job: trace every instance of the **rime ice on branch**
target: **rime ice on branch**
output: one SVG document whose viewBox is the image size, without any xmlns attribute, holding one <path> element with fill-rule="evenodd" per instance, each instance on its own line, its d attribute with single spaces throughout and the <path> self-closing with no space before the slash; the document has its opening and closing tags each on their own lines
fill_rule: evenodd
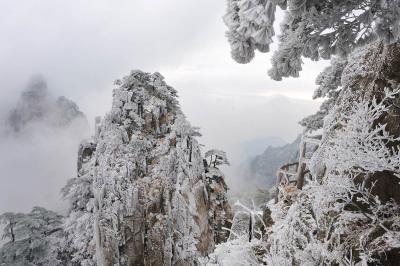
<svg viewBox="0 0 400 266">
<path fill-rule="evenodd" d="M 273 23 L 274 25 L 277 5 L 285 11 L 285 16 L 281 28 L 281 34 L 279 38 L 279 46 L 272 59 L 272 68 L 268 73 L 274 80 L 280 80 L 284 77 L 297 77 L 302 68 L 302 57 L 310 58 L 311 60 L 328 59 L 333 55 L 346 56 L 356 47 L 378 38 L 388 43 L 394 43 L 398 41 L 400 36 L 400 0 L 369 1 L 361 0 L 335 0 L 320 1 L 316 0 L 227 0 L 227 9 L 224 21 L 228 28 L 227 37 L 230 44 L 233 59 L 240 63 L 247 63 L 251 61 L 256 50 L 267 52 L 274 36 Z"/>
</svg>

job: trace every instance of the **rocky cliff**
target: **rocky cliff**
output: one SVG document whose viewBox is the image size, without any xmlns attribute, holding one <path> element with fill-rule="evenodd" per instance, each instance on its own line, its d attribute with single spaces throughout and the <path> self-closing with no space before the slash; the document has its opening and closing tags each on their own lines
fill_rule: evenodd
<svg viewBox="0 0 400 266">
<path fill-rule="evenodd" d="M 64 196 L 72 201 L 72 208 L 67 223 L 67 231 L 71 246 L 72 260 L 83 265 L 195 265 L 199 257 L 206 255 L 213 250 L 215 244 L 224 240 L 226 236 L 221 227 L 229 227 L 231 212 L 226 197 L 226 189 L 223 174 L 216 168 L 210 168 L 205 164 L 196 137 L 200 133 L 188 123 L 179 107 L 176 91 L 165 83 L 163 77 L 158 73 L 151 74 L 133 70 L 131 74 L 115 82 L 118 87 L 114 90 L 112 109 L 101 122 L 97 121 L 95 137 L 81 144 L 78 162 L 78 177 L 71 180 L 63 191 Z"/>
</svg>

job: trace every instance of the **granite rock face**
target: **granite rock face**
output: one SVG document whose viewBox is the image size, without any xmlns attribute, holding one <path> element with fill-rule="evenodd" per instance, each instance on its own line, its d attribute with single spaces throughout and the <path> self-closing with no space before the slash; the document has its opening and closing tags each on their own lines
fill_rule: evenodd
<svg viewBox="0 0 400 266">
<path fill-rule="evenodd" d="M 221 172 L 217 168 L 206 169 L 198 142 L 195 137 L 200 135 L 186 120 L 178 105 L 176 91 L 165 83 L 162 76 L 157 73 L 151 74 L 133 70 L 129 76 L 115 82 L 118 87 L 114 90 L 112 110 L 96 126 L 95 137 L 81 144 L 78 162 L 78 177 L 70 181 L 63 194 L 73 202 L 69 220 L 69 232 L 73 250 L 73 260 L 93 265 L 196 265 L 198 258 L 207 254 L 213 250 L 215 244 L 224 240 L 226 236 L 222 227 L 229 227 L 231 212 L 226 197 L 226 186 Z M 83 223 L 86 229 L 94 233 L 74 243 L 74 237 L 80 233 Z M 81 183 L 89 184 L 83 197 L 76 195 Z"/>
</svg>

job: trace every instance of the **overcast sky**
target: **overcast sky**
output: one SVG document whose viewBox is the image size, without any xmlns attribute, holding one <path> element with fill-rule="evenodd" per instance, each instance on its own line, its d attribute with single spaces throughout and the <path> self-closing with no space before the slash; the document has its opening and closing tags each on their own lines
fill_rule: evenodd
<svg viewBox="0 0 400 266">
<path fill-rule="evenodd" d="M 178 90 L 182 108 L 193 125 L 200 126 L 204 136 L 201 140 L 206 146 L 225 149 L 235 165 L 241 161 L 240 143 L 270 136 L 277 136 L 288 142 L 293 140 L 300 131 L 297 121 L 316 110 L 319 104 L 311 101 L 315 77 L 326 62 L 314 63 L 307 60 L 300 78 L 277 82 L 270 80 L 266 73 L 270 66 L 270 54 L 258 54 L 250 64 L 240 65 L 231 60 L 229 46 L 224 36 L 225 28 L 222 19 L 225 9 L 225 0 L 87 0 L 83 1 L 73 0 L 0 0 L 0 115 L 4 116 L 32 75 L 39 73 L 45 77 L 54 95 L 63 95 L 75 101 L 91 122 L 96 115 L 103 115 L 111 106 L 113 81 L 135 69 L 151 72 L 157 71 L 166 77 L 166 82 Z"/>
</svg>

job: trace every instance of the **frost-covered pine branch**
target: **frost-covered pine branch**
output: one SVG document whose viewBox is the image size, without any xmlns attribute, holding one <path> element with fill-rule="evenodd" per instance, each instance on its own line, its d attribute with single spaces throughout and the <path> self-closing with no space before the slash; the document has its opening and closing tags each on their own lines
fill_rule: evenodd
<svg viewBox="0 0 400 266">
<path fill-rule="evenodd" d="M 227 5 L 227 11 L 224 19 L 225 23 L 229 29 L 226 34 L 231 47 L 231 52 L 233 59 L 240 63 L 248 63 L 253 59 L 255 50 L 257 50 L 264 53 L 269 51 L 269 46 L 272 42 L 272 38 L 274 35 L 273 23 L 275 16 L 276 5 L 270 1 L 260 0 L 228 0 Z"/>
<path fill-rule="evenodd" d="M 344 0 L 313 1 L 299 0 L 228 0 L 227 10 L 224 20 L 228 28 L 227 36 L 231 46 L 232 56 L 238 63 L 249 63 L 254 56 L 255 49 L 265 52 L 271 43 L 274 35 L 273 26 L 275 19 L 275 12 L 278 4 L 286 12 L 281 28 L 281 34 L 279 38 L 279 47 L 272 59 L 273 68 L 269 71 L 269 75 L 276 80 L 280 80 L 284 77 L 297 77 L 302 68 L 302 57 L 310 58 L 311 60 L 328 59 L 333 55 L 346 56 L 355 48 L 378 38 L 387 43 L 393 43 L 399 40 L 400 32 L 400 0 L 367 1 L 357 0 L 348 1 Z"/>
</svg>

